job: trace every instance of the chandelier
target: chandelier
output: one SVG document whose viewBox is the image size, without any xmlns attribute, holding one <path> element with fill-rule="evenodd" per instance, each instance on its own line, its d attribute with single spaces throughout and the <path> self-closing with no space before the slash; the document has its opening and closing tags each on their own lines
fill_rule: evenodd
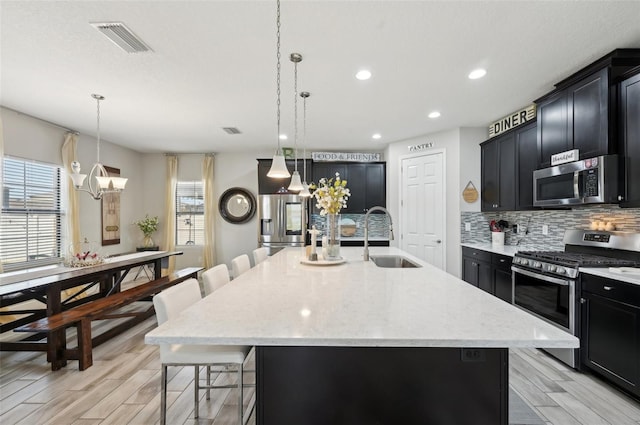
<svg viewBox="0 0 640 425">
<path fill-rule="evenodd" d="M 102 95 L 96 94 L 91 95 L 97 102 L 97 161 L 90 170 L 88 182 L 88 189 L 83 187 L 84 182 L 88 174 L 80 174 L 81 168 L 79 161 L 73 161 L 71 165 L 72 171 L 70 177 L 76 190 L 89 193 L 95 200 L 100 200 L 104 193 L 120 192 L 124 189 L 128 178 L 114 177 L 109 176 L 103 165 L 100 162 L 100 101 L 106 99 Z"/>
</svg>

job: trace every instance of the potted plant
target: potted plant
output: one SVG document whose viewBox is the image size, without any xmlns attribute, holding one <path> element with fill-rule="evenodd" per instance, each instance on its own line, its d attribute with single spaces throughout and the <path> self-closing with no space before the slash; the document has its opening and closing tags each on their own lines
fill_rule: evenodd
<svg viewBox="0 0 640 425">
<path fill-rule="evenodd" d="M 159 221 L 157 216 L 151 218 L 147 213 L 144 219 L 139 220 L 133 223 L 137 225 L 144 235 L 142 246 L 146 248 L 154 247 L 155 245 L 153 240 L 151 237 L 152 234 L 157 231 Z"/>
</svg>

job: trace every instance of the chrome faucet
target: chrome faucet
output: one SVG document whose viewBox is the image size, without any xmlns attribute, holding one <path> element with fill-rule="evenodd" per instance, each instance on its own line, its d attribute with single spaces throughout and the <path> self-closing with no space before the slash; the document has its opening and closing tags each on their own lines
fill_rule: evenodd
<svg viewBox="0 0 640 425">
<path fill-rule="evenodd" d="M 389 239 L 392 240 L 394 239 L 393 232 L 393 225 L 391 216 L 388 210 L 381 206 L 374 206 L 368 210 L 365 216 L 364 235 L 364 252 L 363 256 L 365 261 L 369 261 L 368 236 L 368 221 L 370 213 L 377 210 L 382 211 L 388 216 L 389 220 Z"/>
</svg>

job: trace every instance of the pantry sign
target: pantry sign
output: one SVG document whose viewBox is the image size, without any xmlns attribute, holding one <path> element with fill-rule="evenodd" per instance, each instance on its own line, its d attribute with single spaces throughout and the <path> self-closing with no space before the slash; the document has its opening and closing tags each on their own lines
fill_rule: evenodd
<svg viewBox="0 0 640 425">
<path fill-rule="evenodd" d="M 513 113 L 495 122 L 489 126 L 489 138 L 494 137 L 500 134 L 531 121 L 536 118 L 536 105 L 533 104 L 519 111 Z"/>
</svg>

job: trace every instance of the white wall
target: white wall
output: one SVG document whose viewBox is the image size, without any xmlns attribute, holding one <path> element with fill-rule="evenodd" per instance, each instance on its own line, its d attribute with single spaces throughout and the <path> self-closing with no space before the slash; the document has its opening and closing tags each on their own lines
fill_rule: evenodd
<svg viewBox="0 0 640 425">
<path fill-rule="evenodd" d="M 446 205 L 447 213 L 446 236 L 446 271 L 460 277 L 460 211 L 480 211 L 480 203 L 467 204 L 462 198 L 462 191 L 470 179 L 480 191 L 480 143 L 487 138 L 487 128 L 461 128 L 409 139 L 391 144 L 384 152 L 387 163 L 387 205 L 394 219 L 399 220 L 400 158 L 409 154 L 407 146 L 433 142 L 433 149 L 444 149 L 446 153 Z M 101 146 L 101 163 L 121 169 L 121 176 L 129 178 L 126 189 L 121 195 L 121 244 L 101 247 L 105 254 L 134 251 L 143 236 L 133 222 L 144 217 L 158 215 L 161 223 L 160 229 L 154 236 L 155 242 L 161 244 L 164 240 L 163 225 L 166 163 L 164 154 L 143 154 L 103 140 Z M 37 119 L 0 107 L 4 126 L 5 154 L 62 165 L 61 148 L 65 131 Z M 227 188 L 238 187 L 248 189 L 257 197 L 257 158 L 269 158 L 273 152 L 248 151 L 244 153 L 223 153 L 215 155 L 215 194 L 216 201 Z M 243 253 L 250 254 L 257 245 L 257 215 L 245 224 L 230 224 L 217 215 L 215 220 L 216 250 L 217 262 L 229 265 L 232 258 Z M 80 194 L 81 234 L 90 240 L 100 242 L 100 202 L 95 201 L 86 194 Z M 179 155 L 178 175 L 181 180 L 200 180 L 203 154 Z M 77 155 L 85 171 L 89 170 L 96 157 L 94 135 L 79 135 Z M 198 247 L 178 247 L 186 253 L 177 259 L 176 267 L 197 266 L 202 265 L 202 250 Z"/>
<path fill-rule="evenodd" d="M 258 189 L 257 184 L 257 157 L 265 158 L 271 156 L 269 152 L 230 153 L 216 154 L 214 162 L 214 196 L 217 201 L 225 190 L 235 187 L 240 187 L 248 190 L 257 198 Z M 257 247 L 257 215 L 247 222 L 242 224 L 234 224 L 226 222 L 217 213 L 214 225 L 217 264 L 225 263 L 230 267 L 230 260 L 239 254 L 248 254 L 251 258 L 251 251 Z M 165 220 L 164 207 L 164 202 L 166 167 L 166 157 L 162 154 L 144 154 L 143 159 L 144 174 L 142 179 L 144 187 L 149 189 L 144 192 L 142 204 L 145 210 L 140 211 L 140 218 L 147 214 L 153 216 L 158 215 L 161 224 L 160 229 L 154 237 L 161 245 L 164 240 L 164 233 L 162 224 Z M 179 154 L 178 159 L 178 180 L 200 180 L 202 176 L 202 166 L 203 154 Z M 184 246 L 179 246 L 175 248 L 184 251 L 183 255 L 176 258 L 176 268 L 202 265 L 202 247 Z"/>
<path fill-rule="evenodd" d="M 460 213 L 463 207 L 462 192 L 468 181 L 472 179 L 479 191 L 480 166 L 480 151 L 476 144 L 484 140 L 486 135 L 486 129 L 475 129 L 461 128 L 417 137 L 390 144 L 385 154 L 387 161 L 387 200 L 389 209 L 392 215 L 398 222 L 401 216 L 399 206 L 401 158 L 411 155 L 419 155 L 432 150 L 445 150 L 445 180 L 446 208 L 446 271 L 459 277 L 461 273 L 460 222 Z M 432 147 L 415 154 L 409 152 L 408 146 L 425 144 L 432 143 Z M 396 239 L 392 244 L 397 247 L 400 241 Z"/>
<path fill-rule="evenodd" d="M 470 180 L 478 191 L 478 199 L 472 203 L 468 203 L 460 196 L 460 211 L 467 211 L 480 212 L 481 170 L 481 154 L 480 143 L 488 139 L 488 130 L 485 126 L 481 128 L 460 128 L 460 195 Z"/>
<path fill-rule="evenodd" d="M 121 210 L 120 214 L 121 244 L 101 247 L 101 210 L 100 201 L 96 201 L 87 194 L 79 193 L 80 222 L 81 237 L 95 243 L 104 255 L 134 251 L 138 241 L 129 229 L 129 224 L 137 218 L 136 202 L 143 192 L 141 178 L 142 174 L 140 166 L 141 153 L 101 140 L 101 162 L 105 165 L 121 169 L 121 176 L 129 178 L 126 189 L 121 195 Z M 66 130 L 26 115 L 0 107 L 3 123 L 4 147 L 4 155 L 35 160 L 62 166 L 61 150 Z M 94 136 L 79 135 L 77 147 L 77 158 L 82 165 L 83 171 L 88 173 L 96 160 L 96 141 Z"/>
</svg>

